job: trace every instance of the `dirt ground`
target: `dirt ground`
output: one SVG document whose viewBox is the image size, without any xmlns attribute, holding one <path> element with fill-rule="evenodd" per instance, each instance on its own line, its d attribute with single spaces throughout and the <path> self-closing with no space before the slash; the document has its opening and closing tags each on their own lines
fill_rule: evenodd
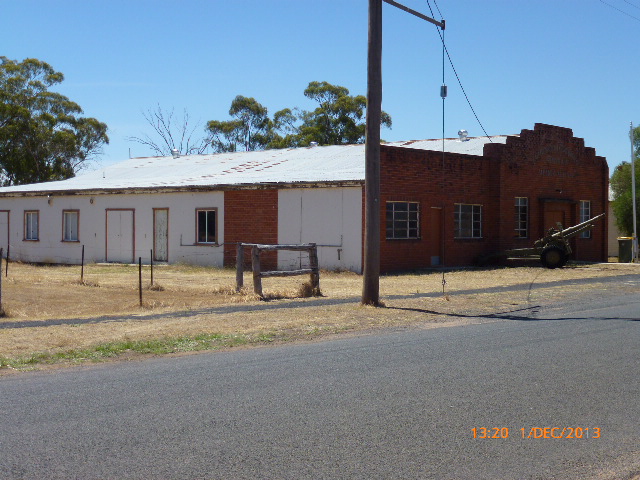
<svg viewBox="0 0 640 480">
<path fill-rule="evenodd" d="M 639 265 L 609 263 L 605 264 L 571 265 L 561 269 L 549 270 L 536 266 L 484 269 L 469 269 L 383 276 L 380 280 L 380 292 L 385 308 L 364 307 L 359 304 L 363 277 L 349 272 L 321 272 L 320 282 L 322 297 L 299 298 L 299 289 L 307 277 L 268 278 L 262 281 L 267 300 L 263 300 L 251 293 L 251 275 L 245 272 L 245 290 L 235 293 L 235 270 L 185 266 L 155 266 L 152 285 L 148 266 L 143 269 L 143 306 L 139 305 L 138 266 L 100 265 L 85 265 L 82 280 L 80 266 L 39 266 L 11 263 L 6 277 L 2 275 L 2 306 L 7 315 L 0 319 L 0 356 L 14 358 L 38 352 L 52 352 L 89 347 L 107 342 L 193 336 L 203 334 L 276 334 L 285 339 L 312 338 L 320 334 L 360 331 L 374 328 L 416 325 L 426 328 L 451 325 L 463 322 L 493 321 L 506 314 L 525 316 L 535 306 L 599 288 L 614 288 L 597 282 L 599 278 L 640 273 Z M 578 282 L 586 277 L 593 280 L 587 284 Z"/>
</svg>

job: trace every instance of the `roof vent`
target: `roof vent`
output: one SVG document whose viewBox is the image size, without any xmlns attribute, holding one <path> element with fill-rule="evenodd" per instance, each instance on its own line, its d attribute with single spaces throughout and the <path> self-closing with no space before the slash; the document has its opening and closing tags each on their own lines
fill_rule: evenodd
<svg viewBox="0 0 640 480">
<path fill-rule="evenodd" d="M 464 129 L 462 129 L 458 131 L 458 133 L 460 141 L 465 142 L 463 141 L 468 141 L 467 135 L 468 137 L 468 132 Z"/>
<path fill-rule="evenodd" d="M 310 143 L 310 147 L 317 147 L 319 145 L 318 142 L 313 141 L 311 142 Z"/>
<path fill-rule="evenodd" d="M 181 157 L 180 156 L 179 150 L 175 148 L 174 148 L 170 150 L 174 159 L 177 158 Z"/>
</svg>

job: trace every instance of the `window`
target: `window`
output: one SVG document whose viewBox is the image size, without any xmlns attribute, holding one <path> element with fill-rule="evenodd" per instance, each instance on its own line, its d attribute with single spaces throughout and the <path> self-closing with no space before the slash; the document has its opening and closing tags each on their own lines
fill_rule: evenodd
<svg viewBox="0 0 640 480">
<path fill-rule="evenodd" d="M 24 239 L 28 241 L 35 241 L 39 240 L 39 211 L 25 211 L 24 218 Z"/>
<path fill-rule="evenodd" d="M 528 197 L 515 197 L 515 225 L 516 237 L 521 238 L 528 238 Z"/>
<path fill-rule="evenodd" d="M 416 202 L 387 202 L 386 207 L 386 239 L 419 239 L 419 204 Z"/>
<path fill-rule="evenodd" d="M 590 201 L 581 200 L 579 203 L 579 219 L 580 217 L 579 223 L 589 220 L 591 217 L 591 208 Z M 591 238 L 591 229 L 587 229 L 580 233 L 579 238 Z"/>
<path fill-rule="evenodd" d="M 72 242 L 76 242 L 79 240 L 78 237 L 79 211 L 63 211 L 63 241 Z"/>
<path fill-rule="evenodd" d="M 482 238 L 482 205 L 460 204 L 455 204 L 454 209 L 454 234 L 455 238 Z"/>
<path fill-rule="evenodd" d="M 198 244 L 215 244 L 217 241 L 216 231 L 217 223 L 217 209 L 198 209 L 196 212 L 196 221 L 197 229 L 196 236 Z"/>
</svg>

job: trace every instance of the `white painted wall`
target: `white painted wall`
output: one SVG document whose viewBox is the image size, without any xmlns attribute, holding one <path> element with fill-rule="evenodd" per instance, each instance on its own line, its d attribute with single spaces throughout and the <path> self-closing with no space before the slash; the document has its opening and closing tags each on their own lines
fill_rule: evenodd
<svg viewBox="0 0 640 480">
<path fill-rule="evenodd" d="M 9 238 L 11 259 L 30 262 L 41 262 L 79 264 L 81 260 L 81 248 L 85 245 L 85 262 L 105 262 L 106 244 L 106 209 L 133 209 L 135 213 L 135 259 L 141 256 L 144 263 L 149 263 L 153 242 L 153 208 L 169 208 L 169 263 L 184 263 L 219 266 L 223 266 L 223 246 L 195 246 L 196 224 L 196 208 L 218 208 L 218 241 L 221 245 L 224 240 L 224 192 L 196 193 L 138 194 L 116 195 L 94 195 L 52 196 L 49 203 L 47 196 L 31 197 L 0 197 L 0 210 L 10 210 Z M 62 210 L 79 210 L 79 242 L 62 242 Z M 24 241 L 24 210 L 39 210 L 39 242 Z"/>
<path fill-rule="evenodd" d="M 359 273 L 361 269 L 362 243 L 362 187 L 335 187 L 337 188 L 285 189 L 279 191 L 278 204 L 278 243 L 283 244 L 316 243 L 318 247 L 319 266 L 325 269 L 342 269 L 351 270 Z M 308 266 L 306 253 L 278 251 L 278 265 L 280 269 L 295 269 Z"/>
<path fill-rule="evenodd" d="M 129 209 L 134 211 L 135 262 L 140 256 L 145 264 L 149 264 L 153 241 L 153 208 L 169 209 L 168 262 L 218 266 L 223 266 L 224 218 L 224 192 L 196 192 L 187 193 L 96 195 L 73 195 L 21 197 L 0 197 L 0 211 L 10 211 L 1 218 L 9 218 L 8 232 L 11 259 L 19 261 L 70 264 L 80 264 L 83 244 L 85 248 L 85 263 L 105 262 L 107 250 L 107 210 Z M 319 266 L 325 269 L 343 269 L 360 272 L 362 251 L 362 189 L 358 187 L 332 188 L 283 189 L 279 191 L 278 208 L 278 242 L 283 244 L 318 243 Z M 218 208 L 218 246 L 196 245 L 196 208 Z M 79 210 L 79 242 L 63 242 L 63 210 Z M 24 241 L 24 213 L 28 210 L 39 211 L 39 241 Z M 307 265 L 307 254 L 283 251 L 278 254 L 279 268 L 290 269 Z M 7 226 L 0 221 L 0 243 L 5 244 Z"/>
</svg>

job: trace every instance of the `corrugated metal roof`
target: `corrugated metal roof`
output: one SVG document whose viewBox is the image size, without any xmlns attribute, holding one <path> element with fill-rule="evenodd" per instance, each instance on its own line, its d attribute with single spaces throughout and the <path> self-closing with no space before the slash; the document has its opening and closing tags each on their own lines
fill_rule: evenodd
<svg viewBox="0 0 640 480">
<path fill-rule="evenodd" d="M 506 143 L 508 136 L 502 134 L 501 136 L 483 137 L 469 137 L 463 141 L 458 138 L 434 139 L 428 140 L 422 140 L 404 141 L 387 143 L 386 145 L 425 150 L 442 151 L 444 146 L 444 151 L 450 153 L 455 153 L 482 156 L 484 145 L 488 143 Z"/>
<path fill-rule="evenodd" d="M 127 160 L 96 171 L 82 173 L 68 180 L 0 188 L 0 194 L 95 190 L 114 190 L 247 185 L 252 184 L 286 184 L 363 181 L 365 176 L 364 145 L 330 146 L 201 155 L 136 158 Z M 490 140 L 486 137 L 477 137 L 464 141 L 445 138 L 445 150 L 450 152 L 482 155 L 482 146 Z M 442 151 L 442 140 L 423 140 L 417 141 L 387 143 L 391 146 Z M 507 137 L 491 137 L 494 142 L 504 143 Z"/>
</svg>

